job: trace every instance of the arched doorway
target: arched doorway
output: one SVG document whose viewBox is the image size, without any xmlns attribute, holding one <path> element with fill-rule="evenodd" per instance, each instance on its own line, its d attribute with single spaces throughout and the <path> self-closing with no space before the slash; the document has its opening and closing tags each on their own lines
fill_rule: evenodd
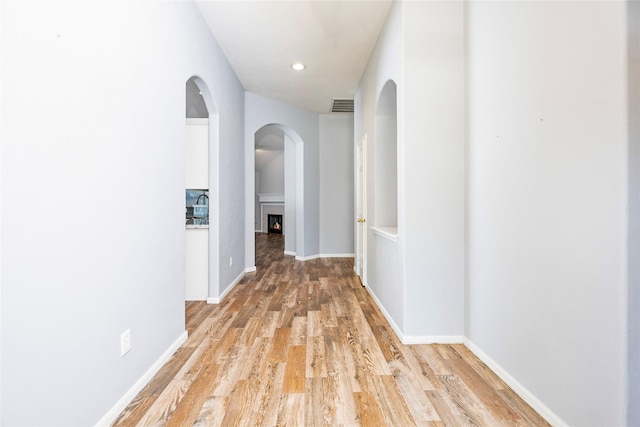
<svg viewBox="0 0 640 427">
<path fill-rule="evenodd" d="M 206 83 L 199 77 L 193 76 L 187 80 L 185 88 L 187 131 L 187 169 L 185 185 L 185 206 L 196 205 L 200 214 L 192 215 L 202 220 L 189 224 L 189 210 L 187 207 L 185 220 L 186 226 L 185 246 L 186 258 L 186 299 L 199 300 L 205 299 L 210 302 L 210 296 L 219 294 L 219 166 L 218 155 L 219 149 L 218 110 Z M 206 222 L 201 218 L 206 210 Z M 195 202 L 189 199 L 190 193 Z"/>
<path fill-rule="evenodd" d="M 284 220 L 284 254 L 299 257 L 304 256 L 304 166 L 303 161 L 304 145 L 302 140 L 298 134 L 290 128 L 281 124 L 267 124 L 258 129 L 254 134 L 254 145 L 255 151 L 254 158 L 253 179 L 255 183 L 254 210 L 254 223 L 256 231 L 265 231 L 266 217 L 265 211 L 276 209 L 281 204 Z M 277 163 L 280 155 L 282 160 L 282 187 L 264 184 L 265 178 L 261 173 L 267 173 L 264 164 L 268 162 Z M 262 189 L 281 188 L 281 192 L 260 191 Z M 270 182 L 275 171 L 268 171 Z M 255 246 L 251 252 L 255 252 Z"/>
</svg>

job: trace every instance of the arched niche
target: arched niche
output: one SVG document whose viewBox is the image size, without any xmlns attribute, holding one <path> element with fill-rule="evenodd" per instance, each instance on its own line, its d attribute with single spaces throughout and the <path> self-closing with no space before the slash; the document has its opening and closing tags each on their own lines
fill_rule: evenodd
<svg viewBox="0 0 640 427">
<path fill-rule="evenodd" d="M 375 178 L 374 187 L 374 203 L 375 209 L 374 213 L 375 227 L 394 229 L 397 235 L 398 218 L 397 137 L 397 86 L 393 80 L 388 80 L 381 91 L 376 107 L 375 119 L 374 158 L 374 174 Z"/>
</svg>

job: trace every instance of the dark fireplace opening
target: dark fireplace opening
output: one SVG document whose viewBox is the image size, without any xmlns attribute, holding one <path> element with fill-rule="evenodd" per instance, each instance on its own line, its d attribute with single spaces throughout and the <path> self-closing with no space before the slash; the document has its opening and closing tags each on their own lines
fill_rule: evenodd
<svg viewBox="0 0 640 427">
<path fill-rule="evenodd" d="M 283 215 L 279 214 L 268 214 L 268 233 L 282 234 L 283 219 Z"/>
</svg>

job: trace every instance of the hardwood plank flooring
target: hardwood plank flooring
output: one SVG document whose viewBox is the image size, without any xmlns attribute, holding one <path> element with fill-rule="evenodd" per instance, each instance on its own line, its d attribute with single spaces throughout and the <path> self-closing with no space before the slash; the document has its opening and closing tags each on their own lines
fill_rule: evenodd
<svg viewBox="0 0 640 427">
<path fill-rule="evenodd" d="M 403 345 L 354 273 L 352 259 L 336 258 L 300 262 L 283 254 L 283 235 L 256 234 L 256 272 L 248 274 L 217 306 L 195 301 L 186 303 L 186 326 L 189 336 L 187 341 L 120 415 L 113 426 L 492 426 L 549 426 L 542 418 L 463 345 Z"/>
</svg>

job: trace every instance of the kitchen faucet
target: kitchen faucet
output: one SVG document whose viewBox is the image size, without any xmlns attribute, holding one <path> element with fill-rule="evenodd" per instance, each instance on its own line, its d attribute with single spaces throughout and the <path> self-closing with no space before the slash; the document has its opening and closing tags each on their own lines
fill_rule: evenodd
<svg viewBox="0 0 640 427">
<path fill-rule="evenodd" d="M 200 194 L 196 200 L 196 204 L 199 205 L 200 200 L 203 196 L 204 197 L 207 199 L 207 203 L 204 204 L 208 204 L 209 197 L 205 194 L 201 194 L 201 196 Z"/>
</svg>

